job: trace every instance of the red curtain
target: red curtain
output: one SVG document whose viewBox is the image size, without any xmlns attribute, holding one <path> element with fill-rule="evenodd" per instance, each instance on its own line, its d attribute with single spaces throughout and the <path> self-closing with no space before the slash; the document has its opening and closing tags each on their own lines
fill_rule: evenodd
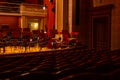
<svg viewBox="0 0 120 80">
<path fill-rule="evenodd" d="M 44 0 L 44 3 L 47 7 L 47 15 L 48 13 L 47 18 L 47 26 L 46 24 L 48 31 L 47 30 L 48 34 L 50 34 L 50 30 L 55 28 L 55 12 L 51 10 L 54 8 L 55 8 L 55 0 L 52 1 L 54 2 L 50 2 L 49 0 Z"/>
</svg>

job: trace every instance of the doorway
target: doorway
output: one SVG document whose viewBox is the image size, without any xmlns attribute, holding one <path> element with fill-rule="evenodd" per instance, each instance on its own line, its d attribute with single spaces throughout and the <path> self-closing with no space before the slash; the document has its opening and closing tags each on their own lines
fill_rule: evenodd
<svg viewBox="0 0 120 80">
<path fill-rule="evenodd" d="M 28 19 L 27 17 L 27 24 L 29 29 L 30 27 L 30 31 L 35 30 L 42 30 L 46 31 L 46 18 L 41 17 L 37 18 L 33 17 L 29 17 Z"/>
<path fill-rule="evenodd" d="M 30 29 L 30 31 L 35 30 L 39 30 L 39 20 L 37 19 L 29 19 L 28 22 L 28 26 Z"/>
<path fill-rule="evenodd" d="M 110 32 L 109 29 L 110 31 L 109 27 L 111 26 L 108 25 L 109 21 L 107 16 L 102 16 L 104 17 L 99 17 L 93 18 L 93 47 L 97 50 L 103 50 L 110 49 Z"/>
</svg>

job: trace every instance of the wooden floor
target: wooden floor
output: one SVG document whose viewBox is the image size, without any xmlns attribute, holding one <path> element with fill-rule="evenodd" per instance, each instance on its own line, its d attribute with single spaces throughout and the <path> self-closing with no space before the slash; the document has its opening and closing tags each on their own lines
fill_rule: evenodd
<svg viewBox="0 0 120 80">
<path fill-rule="evenodd" d="M 0 55 L 7 54 L 13 54 L 26 53 L 36 52 L 49 51 L 53 50 L 54 49 L 50 49 L 46 47 L 41 47 L 37 46 L 31 47 L 23 47 L 17 46 L 15 47 L 11 46 L 7 46 L 6 48 L 5 46 L 5 50 L 4 52 L 4 48 L 0 48 Z M 61 50 L 61 48 L 57 48 L 56 50 Z M 70 47 L 67 47 L 63 49 L 68 49 Z"/>
</svg>

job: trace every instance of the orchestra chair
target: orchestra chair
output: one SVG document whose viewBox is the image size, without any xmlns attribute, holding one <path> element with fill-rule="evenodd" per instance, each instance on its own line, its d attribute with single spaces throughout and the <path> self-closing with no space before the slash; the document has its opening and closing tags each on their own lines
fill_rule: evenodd
<svg viewBox="0 0 120 80">
<path fill-rule="evenodd" d="M 23 28 L 22 35 L 22 42 L 21 46 L 25 48 L 25 53 L 27 50 L 28 47 L 29 49 L 29 44 L 30 40 L 32 37 L 32 33 L 30 32 L 30 28 Z"/>
<path fill-rule="evenodd" d="M 9 25 L 2 25 L 1 28 L 2 37 L 3 45 L 3 51 L 5 54 L 6 48 L 6 47 L 10 45 L 10 42 L 9 35 L 8 35 L 10 31 L 10 29 Z"/>
<path fill-rule="evenodd" d="M 4 52 L 3 51 L 4 45 L 2 38 L 2 32 L 0 30 L 0 53 Z"/>
<path fill-rule="evenodd" d="M 65 46 L 69 45 L 69 42 L 70 34 L 68 30 L 62 30 L 63 39 L 62 44 Z"/>
<path fill-rule="evenodd" d="M 30 34 L 32 34 L 30 39 L 29 46 L 29 50 L 31 50 L 31 48 L 35 48 L 36 49 L 35 47 L 39 48 L 37 47 L 39 47 L 38 44 L 40 37 L 40 30 L 32 30 L 32 33 Z"/>
<path fill-rule="evenodd" d="M 76 38 L 78 38 L 79 34 L 79 32 L 72 32 L 70 33 L 71 37 Z"/>
<path fill-rule="evenodd" d="M 58 35 L 58 31 L 53 29 L 50 29 L 50 35 L 48 35 L 52 38 L 54 38 L 57 33 Z"/>
<path fill-rule="evenodd" d="M 79 33 L 80 32 L 71 32 L 70 34 L 71 38 L 69 38 L 69 42 L 70 40 L 69 44 L 72 45 L 81 45 L 79 39 L 78 41 Z"/>
<path fill-rule="evenodd" d="M 12 36 L 11 45 L 14 49 L 15 52 L 16 49 L 17 48 L 21 49 L 21 45 L 20 47 L 21 41 L 21 30 L 19 29 L 15 29 L 11 31 Z M 11 50 L 12 52 L 12 49 Z"/>
<path fill-rule="evenodd" d="M 39 40 L 39 45 L 38 43 L 40 50 L 44 47 L 46 47 L 46 46 L 51 38 L 50 38 L 46 32 L 43 34 L 42 32 L 41 36 L 42 34 L 42 38 L 40 39 Z"/>
</svg>

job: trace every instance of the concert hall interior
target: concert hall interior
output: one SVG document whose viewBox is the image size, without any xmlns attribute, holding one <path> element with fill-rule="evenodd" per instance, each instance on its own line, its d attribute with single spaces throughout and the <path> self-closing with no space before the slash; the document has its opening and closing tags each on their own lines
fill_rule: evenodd
<svg viewBox="0 0 120 80">
<path fill-rule="evenodd" d="M 119 20 L 120 16 L 120 0 L 0 0 L 0 80 L 120 80 L 120 49 L 120 24 Z"/>
</svg>

